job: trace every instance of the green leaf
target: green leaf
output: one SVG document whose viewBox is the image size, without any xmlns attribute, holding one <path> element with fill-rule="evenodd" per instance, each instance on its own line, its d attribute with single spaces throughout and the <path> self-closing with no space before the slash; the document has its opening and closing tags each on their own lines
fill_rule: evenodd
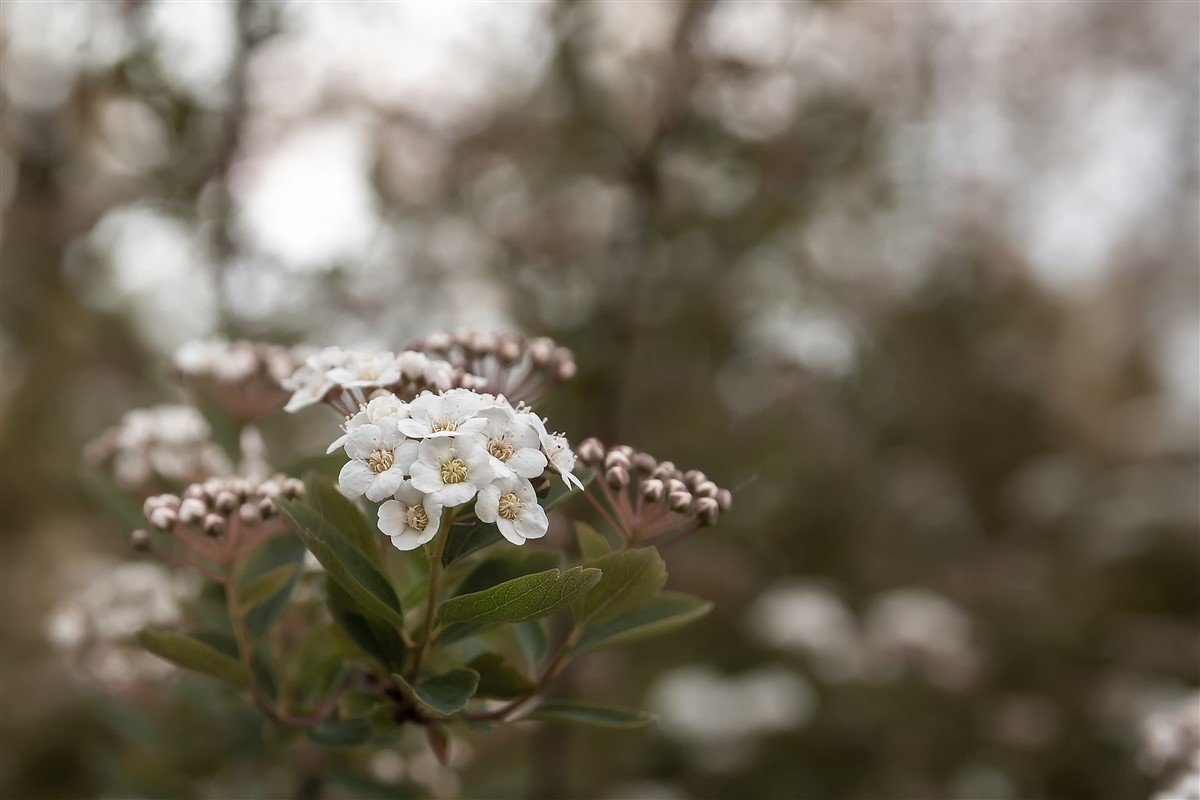
<svg viewBox="0 0 1200 800">
<path fill-rule="evenodd" d="M 548 476 L 551 480 L 551 490 L 545 499 L 541 500 L 541 504 L 546 511 L 548 511 L 581 491 L 568 486 L 561 476 L 552 474 Z M 596 475 L 595 470 L 585 469 L 576 475 L 580 480 L 586 490 Z"/>
<path fill-rule="evenodd" d="M 270 599 L 295 577 L 297 569 L 295 565 L 284 565 L 271 570 L 249 582 L 240 592 L 240 599 L 243 609 L 249 609 L 255 607 Z"/>
<path fill-rule="evenodd" d="M 474 696 L 504 699 L 509 699 L 526 694 L 534 689 L 534 682 L 498 654 L 489 652 L 477 656 L 466 666 L 479 674 L 479 682 Z"/>
<path fill-rule="evenodd" d="M 271 538 L 251 554 L 244 563 L 238 577 L 238 584 L 245 603 L 245 593 L 251 583 L 275 569 L 286 566 L 294 567 L 291 579 L 283 584 L 275 593 L 252 608 L 246 616 L 247 629 L 254 636 L 262 635 L 286 610 L 291 594 L 301 577 L 303 560 L 306 549 L 299 537 L 288 533 Z"/>
<path fill-rule="evenodd" d="M 575 567 L 565 572 L 554 569 L 510 580 L 486 590 L 456 597 L 443 602 L 438 609 L 438 616 L 444 622 L 514 622 L 544 616 L 566 605 L 577 595 L 595 585 L 601 578 L 600 569 Z"/>
<path fill-rule="evenodd" d="M 532 665 L 541 661 L 548 653 L 549 641 L 545 627 L 541 620 L 528 620 L 514 624 L 513 628 L 519 642 Z"/>
<path fill-rule="evenodd" d="M 491 523 L 477 522 L 471 525 L 459 525 L 451 526 L 450 530 L 446 532 L 446 542 L 443 549 L 442 562 L 444 566 L 475 551 L 502 539 L 496 526 Z"/>
<path fill-rule="evenodd" d="M 212 646 L 192 637 L 174 632 L 145 629 L 138 634 L 139 643 L 147 650 L 182 667 L 204 673 L 217 678 L 239 689 L 247 689 L 251 684 L 251 675 L 242 663 Z"/>
<path fill-rule="evenodd" d="M 656 716 L 637 710 L 562 701 L 551 701 L 540 705 L 522 718 L 550 722 L 587 725 L 601 727 L 626 729 L 643 727 L 655 723 Z"/>
<path fill-rule="evenodd" d="M 306 490 L 305 501 L 316 511 L 377 568 L 381 568 L 380 541 L 381 533 L 374 529 L 359 507 L 340 492 L 329 478 L 315 471 L 309 473 L 304 479 Z"/>
<path fill-rule="evenodd" d="M 326 603 L 335 622 L 358 647 L 384 664 L 389 671 L 402 667 L 407 648 L 401 635 L 391 626 L 373 619 L 362 613 L 352 597 L 335 582 L 327 579 L 325 583 Z"/>
<path fill-rule="evenodd" d="M 587 629 L 574 649 L 575 653 L 586 653 L 631 643 L 680 628 L 706 615 L 712 609 L 712 603 L 682 593 L 663 592 L 642 605 L 594 627 Z"/>
<path fill-rule="evenodd" d="M 561 565 L 561 556 L 558 552 L 543 548 L 524 547 L 508 549 L 476 566 L 457 588 L 455 594 L 462 595 L 481 591 L 519 577 L 552 569 Z"/>
<path fill-rule="evenodd" d="M 338 699 L 339 715 L 345 719 L 367 717 L 380 705 L 385 702 L 385 698 L 376 692 L 357 690 L 351 690 L 342 693 Z"/>
<path fill-rule="evenodd" d="M 578 544 L 584 560 L 593 560 L 605 555 L 611 551 L 611 546 L 605 537 L 585 522 L 577 521 L 575 527 Z"/>
<path fill-rule="evenodd" d="M 588 562 L 586 566 L 602 569 L 603 577 L 586 595 L 574 604 L 573 609 L 576 618 L 580 623 L 592 625 L 614 617 L 629 609 L 640 605 L 658 592 L 666 582 L 667 575 L 665 565 L 656 550 L 651 548 L 613 552 Z"/>
<path fill-rule="evenodd" d="M 371 729 L 370 723 L 366 719 L 356 718 L 356 719 L 328 721 L 310 730 L 309 737 L 314 741 L 325 746 L 336 747 L 348 747 L 361 744 L 368 739 Z"/>
<path fill-rule="evenodd" d="M 363 611 L 370 615 L 386 621 L 398 628 L 403 628 L 404 621 L 401 604 L 391 583 L 358 549 L 341 536 L 314 510 L 304 505 L 280 499 L 276 503 L 292 521 L 309 549 L 325 569 L 328 576 L 346 591 Z"/>
<path fill-rule="evenodd" d="M 421 681 L 414 687 L 409 684 L 398 674 L 392 675 L 395 679 L 410 690 L 418 701 L 430 709 L 442 715 L 450 715 L 464 708 L 475 692 L 479 684 L 480 676 L 474 670 L 466 668 L 455 668 L 441 675 Z"/>
</svg>

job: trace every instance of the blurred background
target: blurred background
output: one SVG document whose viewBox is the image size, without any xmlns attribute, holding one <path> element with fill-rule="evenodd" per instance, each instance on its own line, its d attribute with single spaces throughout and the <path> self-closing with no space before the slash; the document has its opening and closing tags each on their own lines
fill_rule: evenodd
<svg viewBox="0 0 1200 800">
<path fill-rule="evenodd" d="M 1197 163 L 1200 6 L 1193 2 L 670 2 L 218 2 L 155 0 L 4 1 L 0 6 L 0 205 L 3 209 L 0 341 L 2 572 L 0 793 L 5 797 L 288 797 L 915 798 L 1136 798 L 1158 786 L 1138 737 L 1142 718 L 1200 686 L 1200 294 Z M 640 732 L 539 730 L 467 737 L 447 771 L 420 752 L 333 756 L 322 783 L 297 786 L 295 755 L 261 740 L 258 720 L 204 680 L 159 673 L 116 653 L 71 660 L 61 646 L 70 603 L 114 606 L 87 579 L 114 574 L 144 614 L 163 590 L 127 563 L 130 521 L 99 500 L 81 471 L 83 446 L 135 407 L 186 401 L 168 366 L 183 341 L 214 336 L 400 349 L 412 337 L 459 326 L 550 336 L 575 350 L 581 374 L 548 399 L 547 414 L 572 437 L 631 443 L 736 490 L 733 513 L 667 555 L 672 586 L 716 601 L 707 620 L 668 637 L 585 660 L 567 674 L 562 691 L 655 710 L 660 725 Z M 263 426 L 276 464 L 328 441 L 329 411 L 316 409 Z"/>
</svg>

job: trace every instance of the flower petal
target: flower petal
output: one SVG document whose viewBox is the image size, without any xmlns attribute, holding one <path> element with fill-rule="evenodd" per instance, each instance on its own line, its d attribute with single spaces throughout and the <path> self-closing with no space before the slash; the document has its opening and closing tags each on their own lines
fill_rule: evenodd
<svg viewBox="0 0 1200 800">
<path fill-rule="evenodd" d="M 443 485 L 439 469 L 435 466 L 430 465 L 420 461 L 411 464 L 411 483 L 414 488 L 422 492 L 435 492 L 441 489 Z"/>
<path fill-rule="evenodd" d="M 361 460 L 351 460 L 344 465 L 339 474 L 339 486 L 344 493 L 351 497 L 357 497 L 363 495 L 376 476 Z"/>
<path fill-rule="evenodd" d="M 347 455 L 354 459 L 364 459 L 381 447 L 381 432 L 378 426 L 368 423 L 349 433 L 345 448 Z"/>
<path fill-rule="evenodd" d="M 519 533 L 516 528 L 513 521 L 501 517 L 496 520 L 497 527 L 502 536 L 511 543 L 519 546 L 524 544 L 525 540 Z"/>
<path fill-rule="evenodd" d="M 376 475 L 370 486 L 366 489 L 365 494 L 368 500 L 379 502 L 392 495 L 397 491 L 404 480 L 403 472 L 397 464 Z"/>
<path fill-rule="evenodd" d="M 525 539 L 534 539 L 543 537 L 548 529 L 548 520 L 544 510 L 538 504 L 522 507 L 522 512 L 514 522 L 517 533 Z"/>
<path fill-rule="evenodd" d="M 524 478 L 531 479 L 541 475 L 548 463 L 545 455 L 538 450 L 530 448 L 516 450 L 505 465 L 516 474 Z"/>
<path fill-rule="evenodd" d="M 475 484 L 468 482 L 445 485 L 440 489 L 436 493 L 440 502 L 447 507 L 454 507 L 462 504 L 468 501 L 475 496 L 477 490 Z"/>
<path fill-rule="evenodd" d="M 405 532 L 406 526 L 406 504 L 393 500 L 388 500 L 379 506 L 378 515 L 378 527 L 381 532 L 391 537 L 399 536 Z"/>
<path fill-rule="evenodd" d="M 500 493 L 500 488 L 494 484 L 486 487 L 479 492 L 478 499 L 475 506 L 475 512 L 479 520 L 488 523 L 495 523 L 498 517 L 498 508 Z"/>
</svg>

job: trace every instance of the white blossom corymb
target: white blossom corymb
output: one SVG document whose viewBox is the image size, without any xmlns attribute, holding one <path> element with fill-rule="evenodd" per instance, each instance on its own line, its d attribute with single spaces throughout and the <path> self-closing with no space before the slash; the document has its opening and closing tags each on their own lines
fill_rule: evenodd
<svg viewBox="0 0 1200 800">
<path fill-rule="evenodd" d="M 523 406 L 514 408 L 504 397 L 478 393 L 463 387 L 436 392 L 426 391 L 407 403 L 392 394 L 378 394 L 345 421 L 342 434 L 330 447 L 330 452 L 342 447 L 349 459 L 339 474 L 339 487 L 349 497 L 365 496 L 375 502 L 389 498 L 379 509 L 379 527 L 399 550 L 410 550 L 430 541 L 442 530 L 441 518 L 445 509 L 454 509 L 475 500 L 474 512 L 480 521 L 494 523 L 505 538 L 516 545 L 545 535 L 549 523 L 545 511 L 539 504 L 533 481 L 542 479 L 547 468 L 560 472 L 569 487 L 583 485 L 571 472 L 575 458 L 569 444 L 561 434 L 547 434 L 544 422 Z"/>
<path fill-rule="evenodd" d="M 420 352 L 408 351 L 396 354 L 389 351 L 361 352 L 329 347 L 311 355 L 281 384 L 293 394 L 284 409 L 290 413 L 323 401 L 346 414 L 351 414 L 373 393 L 379 390 L 410 397 L 426 390 L 445 390 L 457 387 L 471 387 L 480 385 L 481 379 L 455 368 L 447 362 L 431 358 Z"/>
</svg>

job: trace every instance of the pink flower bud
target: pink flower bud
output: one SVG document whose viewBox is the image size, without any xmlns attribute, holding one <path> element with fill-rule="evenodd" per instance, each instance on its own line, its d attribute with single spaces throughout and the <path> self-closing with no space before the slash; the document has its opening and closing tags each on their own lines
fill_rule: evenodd
<svg viewBox="0 0 1200 800">
<path fill-rule="evenodd" d="M 679 491 L 670 493 L 668 499 L 668 503 L 671 510 L 678 513 L 683 513 L 687 511 L 691 505 L 693 499 L 691 494 L 685 491 Z"/>
<path fill-rule="evenodd" d="M 627 455 L 619 450 L 611 450 L 606 455 L 604 461 L 605 468 L 620 467 L 625 470 L 631 469 L 631 465 L 630 460 Z"/>
<path fill-rule="evenodd" d="M 665 492 L 665 487 L 661 480 L 652 478 L 646 480 L 642 486 L 642 495 L 645 500 L 652 503 L 660 501 L 663 497 Z"/>
<path fill-rule="evenodd" d="M 585 440 L 580 444 L 577 450 L 577 455 L 582 462 L 590 466 L 595 466 L 600 464 L 604 460 L 605 454 L 605 449 L 601 442 L 594 437 Z"/>
<path fill-rule="evenodd" d="M 692 491 L 696 496 L 706 498 L 715 498 L 719 488 L 711 481 L 705 480 L 698 483 Z"/>
<path fill-rule="evenodd" d="M 245 524 L 250 525 L 254 525 L 261 521 L 262 517 L 260 509 L 255 505 L 251 503 L 243 503 L 238 510 L 238 514 L 241 521 Z"/>
<path fill-rule="evenodd" d="M 188 497 L 182 501 L 178 514 L 179 521 L 186 525 L 194 524 L 203 519 L 208 510 L 204 502 L 195 497 Z"/>
<path fill-rule="evenodd" d="M 649 453 L 639 452 L 634 455 L 632 461 L 634 467 L 640 474 L 647 475 L 653 472 L 657 466 L 656 460 Z"/>
<path fill-rule="evenodd" d="M 168 508 L 164 508 L 160 507 L 152 510 L 148 517 L 151 524 L 156 528 L 163 531 L 169 531 L 175 523 L 178 517 L 176 512 Z"/>
<path fill-rule="evenodd" d="M 711 525 L 715 523 L 720 511 L 718 502 L 714 498 L 708 497 L 701 497 L 696 502 L 696 513 L 703 525 Z"/>
<path fill-rule="evenodd" d="M 130 543 L 133 549 L 140 551 L 146 551 L 150 549 L 150 537 L 147 531 L 142 529 L 138 529 L 131 532 L 130 537 Z"/>
<path fill-rule="evenodd" d="M 203 529 L 206 534 L 213 537 L 219 536 L 225 530 L 227 519 L 219 514 L 211 513 L 204 518 Z"/>
<path fill-rule="evenodd" d="M 721 511 L 724 512 L 728 511 L 731 506 L 732 500 L 732 496 L 730 491 L 726 489 L 719 489 L 715 498 Z"/>
<path fill-rule="evenodd" d="M 605 477 L 608 484 L 611 488 L 619 490 L 625 488 L 630 483 L 630 477 L 629 473 L 625 468 L 618 466 L 613 466 L 607 470 Z"/>
<path fill-rule="evenodd" d="M 223 490 L 217 493 L 214 504 L 216 509 L 225 514 L 232 512 L 237 506 L 239 502 L 237 496 L 232 492 L 227 490 Z"/>
</svg>

